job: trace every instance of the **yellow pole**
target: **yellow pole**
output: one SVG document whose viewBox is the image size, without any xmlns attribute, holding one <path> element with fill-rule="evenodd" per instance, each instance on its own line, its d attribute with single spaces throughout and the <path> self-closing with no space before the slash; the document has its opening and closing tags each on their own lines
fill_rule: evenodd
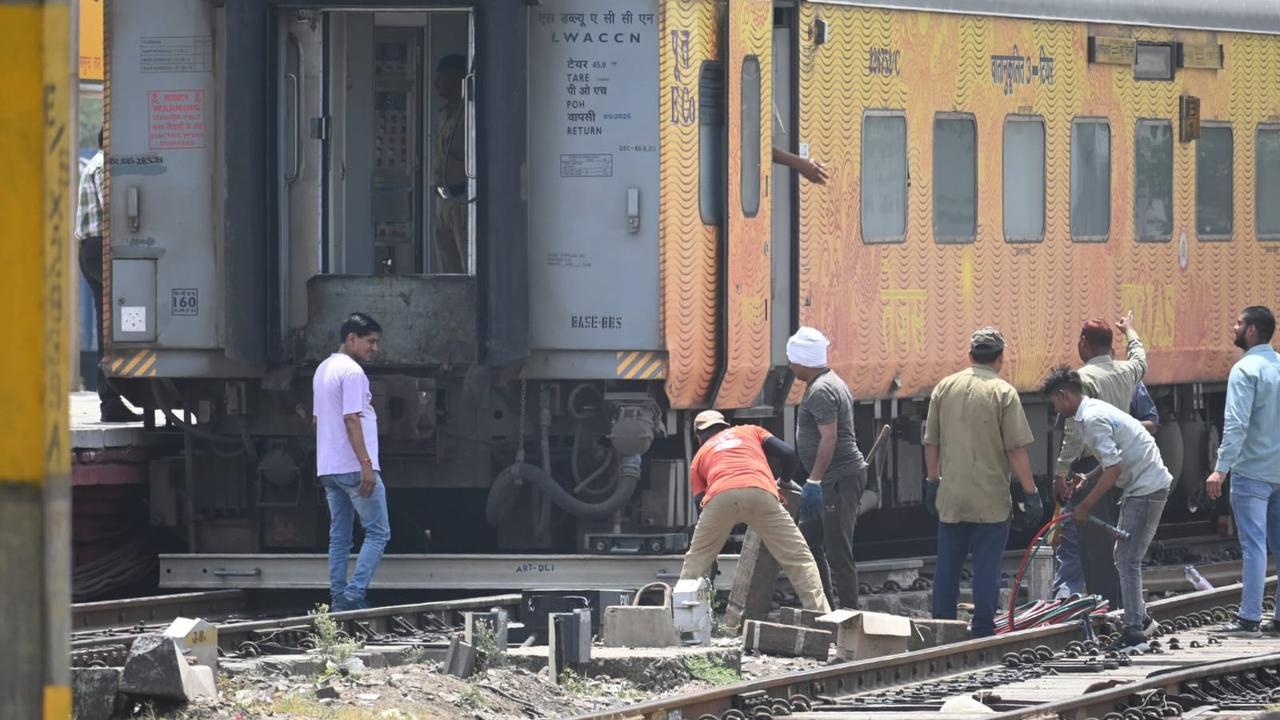
<svg viewBox="0 0 1280 720">
<path fill-rule="evenodd" d="M 0 179 L 0 296 L 7 346 L 0 354 L 0 631 L 0 645 L 7 657 L 0 675 L 0 717 L 24 720 L 31 718 L 70 718 L 69 646 L 70 518 L 68 399 L 70 373 L 73 247 L 72 242 L 76 197 L 73 159 L 77 126 L 72 111 L 74 28 L 69 0 L 0 0 Z"/>
</svg>

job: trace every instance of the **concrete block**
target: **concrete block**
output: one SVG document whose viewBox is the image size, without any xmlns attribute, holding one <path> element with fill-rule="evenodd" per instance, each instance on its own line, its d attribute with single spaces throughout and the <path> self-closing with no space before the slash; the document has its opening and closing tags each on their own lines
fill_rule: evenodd
<svg viewBox="0 0 1280 720">
<path fill-rule="evenodd" d="M 749 620 L 744 624 L 743 637 L 743 651 L 790 657 L 807 657 L 823 660 L 827 660 L 833 636 L 831 632 L 810 628 Z"/>
<path fill-rule="evenodd" d="M 474 647 L 478 647 L 479 628 L 484 627 L 493 638 L 498 652 L 505 652 L 508 646 L 508 616 L 505 610 L 498 607 L 488 612 L 464 612 L 464 641 Z"/>
<path fill-rule="evenodd" d="M 969 639 L 968 622 L 959 620 L 919 619 L 913 619 L 911 623 L 912 627 L 912 635 L 908 643 L 907 651 L 912 651 L 960 642 Z"/>
<path fill-rule="evenodd" d="M 194 657 L 197 664 L 208 667 L 216 671 L 218 660 L 217 627 L 203 620 L 178 617 L 165 631 L 164 636 L 174 639 L 181 652 Z"/>
<path fill-rule="evenodd" d="M 676 632 L 684 644 L 710 645 L 712 629 L 711 606 L 714 592 L 705 578 L 678 580 L 672 594 L 672 607 Z"/>
<path fill-rule="evenodd" d="M 271 674 L 290 676 L 313 676 L 325 671 L 325 663 L 318 655 L 282 655 L 272 656 L 261 660 L 261 668 Z"/>
<path fill-rule="evenodd" d="M 443 671 L 454 676 L 465 679 L 474 673 L 476 665 L 476 650 L 473 646 L 463 641 L 461 637 L 454 636 L 445 657 Z"/>
<path fill-rule="evenodd" d="M 906 652 L 912 632 L 910 620 L 906 617 L 865 611 L 839 610 L 823 616 L 822 621 L 837 625 L 837 656 L 844 660 L 859 660 Z"/>
<path fill-rule="evenodd" d="M 213 669 L 204 665 L 189 666 L 184 663 L 182 667 L 184 692 L 188 701 L 206 700 L 214 702 L 218 701 L 218 695 L 215 677 Z"/>
<path fill-rule="evenodd" d="M 110 720 L 117 708 L 121 672 L 121 668 L 72 668 L 73 716 L 78 720 Z"/>
<path fill-rule="evenodd" d="M 675 628 L 672 609 L 665 607 L 643 606 L 614 606 L 605 609 L 602 637 L 603 643 L 606 647 L 631 647 L 636 648 L 659 647 L 673 647 L 679 645 L 680 641 Z"/>
<path fill-rule="evenodd" d="M 549 616 L 549 640 L 548 647 L 549 677 L 553 683 L 558 685 L 562 673 L 567 669 L 579 670 L 591 660 L 591 616 L 589 610 L 582 609 L 567 613 L 554 613 Z"/>
<path fill-rule="evenodd" d="M 184 702 L 187 698 L 183 682 L 183 668 L 185 664 L 173 639 L 160 635 L 144 635 L 137 638 L 132 645 L 121 676 L 120 691 L 127 694 Z"/>
</svg>

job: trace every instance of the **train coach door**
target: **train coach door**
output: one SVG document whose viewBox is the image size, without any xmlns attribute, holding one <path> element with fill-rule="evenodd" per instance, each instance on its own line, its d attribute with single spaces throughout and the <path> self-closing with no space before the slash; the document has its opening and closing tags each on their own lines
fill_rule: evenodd
<svg viewBox="0 0 1280 720">
<path fill-rule="evenodd" d="M 726 24 L 725 64 L 728 165 L 723 261 L 723 371 L 713 400 L 716 408 L 749 408 L 757 406 L 770 368 L 771 266 L 771 170 L 773 1 L 769 0 L 729 0 Z"/>
<path fill-rule="evenodd" d="M 279 195 L 278 232 L 275 250 L 278 258 L 274 281 L 278 290 L 272 320 L 276 331 L 271 334 L 277 345 L 272 351 L 283 357 L 291 321 L 298 326 L 307 319 L 306 281 L 323 267 L 323 241 L 324 142 L 328 139 L 328 120 L 324 114 L 323 18 L 317 11 L 283 10 L 279 16 L 277 45 L 280 91 L 277 95 L 277 113 L 279 132 L 277 143 L 277 191 Z"/>
</svg>

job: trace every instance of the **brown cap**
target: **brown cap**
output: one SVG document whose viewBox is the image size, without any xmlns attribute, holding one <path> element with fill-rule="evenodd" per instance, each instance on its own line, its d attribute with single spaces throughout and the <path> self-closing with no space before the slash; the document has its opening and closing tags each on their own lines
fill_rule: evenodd
<svg viewBox="0 0 1280 720">
<path fill-rule="evenodd" d="M 695 417 L 694 424 L 695 430 L 702 431 L 707 429 L 716 425 L 730 425 L 721 412 L 714 410 L 706 410 L 701 412 Z"/>
<path fill-rule="evenodd" d="M 976 351 L 983 351 L 990 352 L 1003 350 L 1006 346 L 1006 342 L 1000 331 L 994 327 L 988 326 L 980 329 L 974 332 L 971 338 L 970 347 L 971 352 Z"/>
</svg>

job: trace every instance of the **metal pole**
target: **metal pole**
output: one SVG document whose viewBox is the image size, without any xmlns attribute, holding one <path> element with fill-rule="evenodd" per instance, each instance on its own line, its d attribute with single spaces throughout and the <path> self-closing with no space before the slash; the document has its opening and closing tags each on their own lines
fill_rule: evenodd
<svg viewBox="0 0 1280 720">
<path fill-rule="evenodd" d="M 6 651 L 5 669 L 0 674 L 0 718 L 70 718 L 71 696 L 68 665 L 70 614 L 70 450 L 68 407 L 70 380 L 73 244 L 77 173 L 72 172 L 77 126 L 72 113 L 75 67 L 72 63 L 74 25 L 69 0 L 0 0 L 0 181 L 0 307 L 5 308 L 5 329 L 11 345 L 0 357 L 0 523 L 0 644 Z"/>
</svg>

